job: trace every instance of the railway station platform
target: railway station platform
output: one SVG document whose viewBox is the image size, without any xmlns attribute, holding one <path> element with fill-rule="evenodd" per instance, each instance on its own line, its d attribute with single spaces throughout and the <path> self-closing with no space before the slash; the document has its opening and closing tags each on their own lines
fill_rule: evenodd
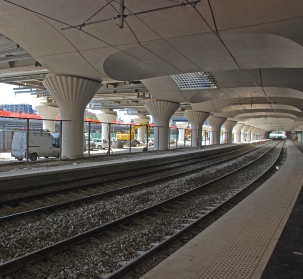
<svg viewBox="0 0 303 279">
<path fill-rule="evenodd" d="M 289 278 L 294 279 L 303 277 L 303 244 L 302 240 L 303 230 L 303 190 L 301 190 L 303 181 L 303 157 L 296 145 L 303 151 L 303 145 L 287 140 L 288 156 L 284 164 L 276 173 L 249 196 L 184 246 L 143 276 L 142 279 L 213 279 L 257 278 L 268 279 L 285 279 Z"/>
</svg>

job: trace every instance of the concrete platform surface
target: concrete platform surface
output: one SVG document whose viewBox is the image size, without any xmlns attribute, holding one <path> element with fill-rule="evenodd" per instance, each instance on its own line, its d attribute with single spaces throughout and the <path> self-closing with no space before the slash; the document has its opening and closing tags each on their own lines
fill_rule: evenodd
<svg viewBox="0 0 303 279">
<path fill-rule="evenodd" d="M 303 156 L 291 141 L 287 141 L 288 149 L 288 157 L 286 161 L 279 171 L 249 196 L 196 237 L 149 272 L 142 277 L 142 279 L 207 279 L 216 278 L 229 279 L 239 278 L 243 279 L 248 278 L 260 278 L 268 262 L 296 201 L 303 182 Z M 264 277 L 267 278 L 277 278 L 275 277 Z"/>
<path fill-rule="evenodd" d="M 303 278 L 303 243 L 302 239 L 303 233 L 303 189 L 302 187 L 290 216 L 285 226 L 276 246 L 268 263 L 262 275 L 261 279 L 285 279 L 289 278 L 294 279 L 299 279 Z M 298 149 L 303 153 L 303 144 L 298 142 L 293 142 Z"/>
</svg>

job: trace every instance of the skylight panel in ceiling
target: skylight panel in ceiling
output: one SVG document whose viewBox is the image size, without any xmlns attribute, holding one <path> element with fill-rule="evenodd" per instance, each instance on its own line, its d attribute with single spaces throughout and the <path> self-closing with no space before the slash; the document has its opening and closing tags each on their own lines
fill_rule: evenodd
<svg viewBox="0 0 303 279">
<path fill-rule="evenodd" d="M 171 75 L 172 79 L 176 82 L 180 90 L 188 90 L 209 89 L 213 89 L 218 88 L 216 81 L 214 77 L 211 72 L 198 72 L 194 73 L 190 73 L 174 75 Z"/>
</svg>

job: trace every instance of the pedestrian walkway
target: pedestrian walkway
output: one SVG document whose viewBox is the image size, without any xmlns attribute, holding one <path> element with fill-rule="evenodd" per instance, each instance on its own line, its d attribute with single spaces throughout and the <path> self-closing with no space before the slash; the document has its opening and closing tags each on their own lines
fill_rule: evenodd
<svg viewBox="0 0 303 279">
<path fill-rule="evenodd" d="M 252 279 L 260 278 L 270 258 L 300 192 L 303 181 L 303 156 L 291 141 L 287 141 L 288 147 L 288 158 L 279 171 L 249 196 L 184 246 L 169 257 L 145 275 L 141 279 L 215 279 Z M 289 252 L 289 263 L 294 256 L 298 257 L 296 261 L 300 266 L 291 265 L 292 269 L 285 270 L 284 277 L 280 274 L 280 269 L 271 268 L 265 271 L 263 279 L 268 278 L 295 278 L 302 270 L 302 241 L 303 229 L 297 234 L 299 239 L 294 235 L 293 244 L 298 240 L 301 244 L 296 250 Z M 290 224 L 302 223 L 302 211 L 298 212 L 303 205 L 299 205 L 296 209 L 295 219 Z M 283 250 L 278 257 L 281 261 L 276 264 L 283 266 Z M 296 249 L 289 246 L 290 250 Z"/>
</svg>

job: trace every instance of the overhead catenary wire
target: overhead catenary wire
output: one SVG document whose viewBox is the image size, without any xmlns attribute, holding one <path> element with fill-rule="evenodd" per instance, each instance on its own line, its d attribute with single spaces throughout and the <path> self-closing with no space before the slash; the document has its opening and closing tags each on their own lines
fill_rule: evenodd
<svg viewBox="0 0 303 279">
<path fill-rule="evenodd" d="M 110 4 L 113 0 L 109 0 L 111 1 L 107 1 L 109 2 L 103 6 L 96 12 L 85 21 L 84 22 L 85 25 L 86 23 L 100 12 Z"/>
<path fill-rule="evenodd" d="M 149 49 L 147 48 L 143 45 L 141 43 L 137 36 L 133 30 L 127 22 L 126 23 L 127 25 L 130 31 L 131 31 L 137 42 L 140 46 L 140 47 L 144 48 L 144 49 L 152 54 L 161 60 L 168 64 L 172 67 L 181 72 L 182 72 L 182 70 L 178 68 L 158 55 Z M 115 9 L 116 10 L 114 6 L 111 5 L 113 9 Z M 115 1 L 113 1 L 117 3 L 119 2 Z"/>
<path fill-rule="evenodd" d="M 208 0 L 213 18 L 216 31 L 213 29 L 204 18 L 201 13 L 197 10 L 196 5 L 200 1 L 191 1 L 186 0 L 180 4 L 144 11 L 139 12 L 135 13 L 131 13 L 127 16 L 135 16 L 146 13 L 151 12 L 178 7 L 186 5 L 189 5 L 193 7 L 207 25 L 212 32 L 213 32 L 223 45 L 227 51 L 238 67 L 238 68 L 242 70 L 254 84 L 258 89 L 259 87 L 257 84 L 247 72 L 240 64 L 234 56 L 226 45 L 221 37 L 218 32 L 215 20 L 215 16 L 211 7 L 210 1 Z M 160 71 L 167 74 L 161 70 L 132 55 L 127 52 L 122 50 L 111 44 L 93 35 L 88 32 L 81 30 L 80 26 L 84 26 L 81 24 L 78 28 L 74 28 L 88 35 L 93 37 L 98 40 L 110 46 L 131 57 Z M 75 27 L 64 22 L 60 21 L 48 16 L 32 10 L 12 2 L 7 0 L 4 1 L 20 7 L 29 11 L 59 22 L 65 25 L 69 26 L 70 29 Z M 88 21 L 103 9 L 107 6 L 111 4 L 114 0 L 111 0 L 95 13 L 87 19 L 84 23 L 86 25 L 91 24 L 86 21 Z M 267 95 L 262 85 L 261 86 L 265 96 L 271 104 L 275 111 L 274 105 L 270 99 Z M 160 57 L 145 47 L 141 45 L 137 38 L 136 38 L 138 42 L 141 46 L 161 59 L 167 63 L 162 57 Z M 134 35 L 136 37 L 136 36 L 132 29 L 130 28 Z M 169 64 L 177 69 L 178 69 L 170 63 Z M 224 91 L 219 90 L 222 92 Z"/>
<path fill-rule="evenodd" d="M 153 68 L 161 72 L 165 75 L 168 75 L 160 69 L 157 69 L 157 68 L 134 56 L 123 50 L 122 50 L 116 46 L 113 45 L 88 32 L 85 31 L 81 28 L 76 28 L 71 25 L 60 20 L 58 20 L 54 18 L 44 14 L 28 8 L 18 4 L 12 2 L 8 0 L 2 0 L 4 1 L 11 4 L 19 7 L 30 12 L 46 18 L 50 19 L 54 21 L 73 28 L 88 35 L 89 36 L 96 39 L 109 46 L 112 47 L 120 52 L 124 53 L 125 54 L 130 57 L 134 58 L 136 60 Z M 85 59 L 82 54 L 78 51 L 78 52 L 91 66 L 95 68 L 90 62 Z M 97 68 L 96 70 L 99 72 L 99 71 Z M 99 73 L 103 75 L 105 74 Z"/>
<path fill-rule="evenodd" d="M 201 71 L 204 72 L 206 72 L 198 66 L 195 62 L 191 60 L 182 53 L 164 38 L 157 32 L 151 27 L 135 13 L 131 11 L 127 6 L 126 8 L 129 12 L 129 13 L 133 15 L 148 28 L 153 32 L 160 38 L 164 41 L 185 59 L 191 63 Z M 148 49 L 139 42 L 139 39 L 138 41 L 139 43 L 141 47 L 142 47 L 164 61 L 177 69 L 181 72 L 184 73 L 184 71 L 180 69 L 179 69 L 167 61 L 160 57 L 150 50 Z M 227 96 L 228 95 L 219 88 L 218 89 L 218 90 Z M 184 98 L 185 100 L 186 98 L 183 93 L 181 89 L 180 91 L 181 93 Z M 128 26 L 133 33 L 135 37 L 135 34 L 129 25 Z M 116 1 L 118 0 L 113 0 L 113 2 L 115 2 L 119 4 L 120 3 Z"/>
<path fill-rule="evenodd" d="M 209 1 L 208 2 L 213 17 L 215 28 L 216 26 L 216 32 L 205 19 L 201 13 L 199 12 L 195 6 L 191 5 L 199 15 L 204 22 L 209 28 L 212 32 L 218 39 L 222 44 L 231 57 L 234 61 L 238 68 L 244 72 L 248 78 L 252 81 L 255 86 L 255 87 L 259 88 L 258 84 L 257 84 L 247 72 L 241 65 L 234 56 L 223 40 L 219 34 L 215 21 L 215 17 Z M 272 106 L 274 109 L 274 105 L 270 99 L 267 95 L 262 86 L 262 89 L 265 95 L 265 96 Z M 186 0 L 185 1 L 189 3 L 189 2 L 190 1 Z"/>
<path fill-rule="evenodd" d="M 80 28 L 81 26 L 85 26 L 95 24 L 109 21 L 113 20 L 118 19 L 121 17 L 123 17 L 124 18 L 142 14 L 154 12 L 164 10 L 170 9 L 178 7 L 183 7 L 187 5 L 194 4 L 201 2 L 201 0 L 197 0 L 187 3 L 182 2 L 182 3 L 174 5 L 167 6 L 159 8 L 142 11 L 128 14 L 129 15 L 123 15 L 119 14 L 116 16 L 95 21 L 83 24 L 74 25 L 62 28 L 61 30 L 65 30 L 73 28 Z"/>
</svg>

